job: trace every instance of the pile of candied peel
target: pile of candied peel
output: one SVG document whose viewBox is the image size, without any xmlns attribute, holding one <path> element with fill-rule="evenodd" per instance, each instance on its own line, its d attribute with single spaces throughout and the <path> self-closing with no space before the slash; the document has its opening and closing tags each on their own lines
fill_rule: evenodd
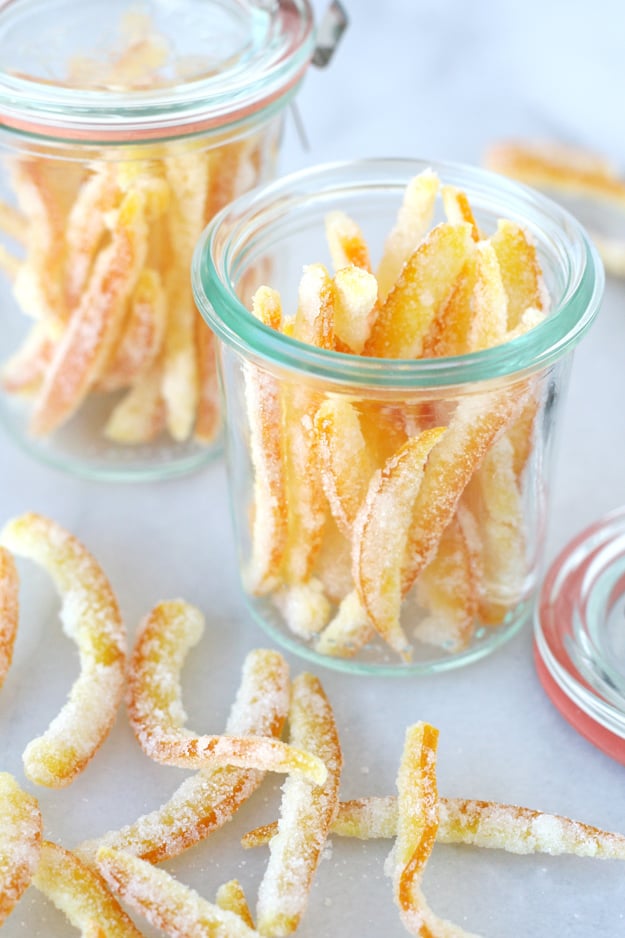
<svg viewBox="0 0 625 938">
<path fill-rule="evenodd" d="M 248 361 L 244 373 L 253 485 L 246 586 L 255 597 L 270 597 L 289 629 L 324 655 L 352 658 L 373 641 L 409 662 L 416 644 L 427 643 L 454 653 L 470 645 L 478 629 L 496 628 L 527 596 L 530 563 L 523 507 L 544 391 L 539 375 L 452 390 L 402 389 L 393 394 L 351 387 L 345 392 L 281 378 Z M 479 228 L 465 192 L 441 183 L 428 169 L 410 181 L 375 275 L 364 235 L 355 221 L 339 211 L 327 217 L 327 238 L 335 272 L 332 276 L 321 263 L 304 268 L 295 317 L 284 316 L 280 295 L 268 286 L 259 288 L 253 297 L 252 311 L 265 325 L 317 348 L 388 359 L 447 358 L 490 349 L 523 335 L 547 316 L 549 300 L 531 235 L 513 221 L 501 220 L 489 236 Z M 408 633 L 401 619 L 408 603 L 418 604 L 422 614 L 403 617 L 419 624 Z M 446 219 L 430 230 L 440 193 Z"/>
<path fill-rule="evenodd" d="M 319 679 L 305 672 L 290 680 L 286 662 L 277 651 L 255 650 L 244 661 L 241 682 L 223 734 L 199 735 L 185 725 L 180 674 L 187 653 L 200 640 L 204 624 L 200 611 L 182 600 L 160 602 L 143 621 L 128 661 L 118 602 L 104 571 L 85 547 L 56 522 L 30 513 L 7 523 L 0 537 L 0 687 L 9 671 L 19 617 L 17 557 L 29 559 L 47 571 L 61 596 L 63 627 L 79 648 L 81 671 L 64 705 L 42 736 L 27 745 L 23 758 L 25 776 L 33 784 L 56 788 L 68 786 L 91 761 L 110 730 L 122 699 L 126 695 L 130 722 L 139 745 L 151 760 L 191 770 L 170 800 L 133 823 L 69 848 L 45 839 L 45 822 L 37 801 L 12 775 L 0 771 L 0 924 L 4 923 L 30 884 L 48 898 L 86 938 L 111 935 L 138 938 L 141 933 L 129 915 L 134 912 L 172 938 L 207 936 L 214 938 L 276 938 L 295 932 L 304 916 L 312 884 L 328 835 L 393 841 L 387 867 L 401 920 L 410 933 L 425 938 L 469 935 L 430 910 L 422 890 L 423 873 L 435 842 L 460 843 L 524 853 L 534 852 L 625 859 L 625 837 L 558 816 L 509 805 L 438 797 L 436 774 L 437 729 L 423 722 L 408 727 L 398 770 L 395 795 L 340 801 L 342 753 L 335 717 Z M 240 881 L 225 882 L 210 902 L 155 865 L 205 840 L 255 794 L 266 772 L 285 773 L 279 819 L 244 836 L 244 847 L 270 846 L 253 916 Z"/>
<path fill-rule="evenodd" d="M 13 204 L 0 203 L 0 268 L 11 283 L 18 308 L 32 323 L 21 346 L 3 366 L 0 387 L 25 406 L 32 435 L 49 436 L 85 410 L 109 442 L 138 446 L 165 434 L 179 443 L 193 438 L 202 444 L 213 441 L 221 428 L 213 335 L 196 311 L 188 273 L 194 246 L 206 224 L 225 204 L 263 179 L 274 132 L 271 128 L 215 146 L 187 139 L 163 144 L 93 150 L 88 160 L 76 152 L 74 160 L 59 161 L 55 153 L 23 153 L 11 158 L 10 170 Z M 118 51 L 105 62 L 80 59 L 70 63 L 66 86 L 105 88 L 150 88 L 162 83 L 161 75 L 173 52 L 144 15 L 125 16 Z M 104 417 L 88 406 L 94 400 Z M 185 63 L 175 62 L 179 72 Z"/>
</svg>

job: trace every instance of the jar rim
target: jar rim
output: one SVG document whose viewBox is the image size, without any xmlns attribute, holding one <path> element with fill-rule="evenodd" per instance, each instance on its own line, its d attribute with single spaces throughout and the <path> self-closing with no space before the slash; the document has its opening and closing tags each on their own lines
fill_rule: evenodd
<svg viewBox="0 0 625 938">
<path fill-rule="evenodd" d="M 542 194 L 488 171 L 459 163 L 418 159 L 378 158 L 322 164 L 290 175 L 238 198 L 212 219 L 196 247 L 192 268 L 193 289 L 201 315 L 220 339 L 248 357 L 255 357 L 284 368 L 308 373 L 338 384 L 405 389 L 441 387 L 520 375 L 543 369 L 559 359 L 575 346 L 593 322 L 603 293 L 604 277 L 602 262 L 584 230 L 574 217 Z M 238 253 L 261 227 L 274 228 L 286 217 L 314 201 L 332 204 L 333 196 L 348 192 L 397 189 L 398 205 L 407 182 L 426 168 L 432 168 L 445 182 L 466 190 L 469 197 L 524 225 L 531 233 L 545 235 L 566 274 L 566 289 L 544 321 L 519 337 L 492 348 L 450 358 L 412 359 L 387 359 L 354 355 L 308 346 L 264 325 L 247 310 L 234 292 L 231 275 Z"/>
<path fill-rule="evenodd" d="M 31 136 L 95 143 L 146 140 L 160 140 L 211 132 L 242 124 L 285 105 L 303 78 L 312 57 L 315 39 L 314 16 L 309 0 L 207 0 L 202 6 L 202 13 L 207 23 L 212 15 L 229 16 L 240 30 L 237 53 L 227 57 L 215 73 L 194 78 L 175 80 L 160 87 L 129 90 L 108 87 L 96 88 L 48 80 L 39 75 L 22 74 L 6 65 L 0 66 L 0 129 Z M 9 37 L 24 5 L 23 0 L 0 0 L 0 38 Z M 29 0 L 26 10 L 36 13 L 37 2 L 45 5 L 49 16 L 50 0 Z M 68 0 L 57 0 L 57 6 L 68 5 Z"/>
</svg>

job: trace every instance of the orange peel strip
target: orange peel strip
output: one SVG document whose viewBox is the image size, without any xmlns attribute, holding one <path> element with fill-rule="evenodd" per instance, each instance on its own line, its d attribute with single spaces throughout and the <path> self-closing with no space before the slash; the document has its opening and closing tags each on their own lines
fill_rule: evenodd
<svg viewBox="0 0 625 938">
<path fill-rule="evenodd" d="M 515 453 L 510 439 L 505 435 L 491 447 L 470 483 L 467 492 L 470 506 L 475 501 L 474 514 L 477 519 L 481 546 L 482 589 L 480 599 L 480 619 L 487 624 L 496 625 L 502 621 L 508 610 L 518 604 L 523 594 L 526 567 L 523 510 L 515 469 Z"/>
<path fill-rule="evenodd" d="M 474 576 L 474 566 L 462 527 L 457 519 L 453 518 L 442 534 L 435 556 L 422 572 L 417 582 L 417 595 L 419 603 L 427 609 L 428 614 L 420 620 L 415 630 L 415 636 L 421 641 L 455 651 L 461 650 L 470 642 L 478 607 L 477 585 Z"/>
<path fill-rule="evenodd" d="M 209 183 L 209 163 L 205 155 L 197 150 L 167 158 L 164 162 L 166 178 L 171 188 L 172 198 L 169 213 L 170 236 L 176 260 L 168 282 L 169 310 L 164 349 L 163 395 L 167 410 L 167 426 L 173 438 L 178 441 L 186 440 L 194 429 L 199 393 L 199 379 L 195 343 L 196 309 L 187 272 L 195 244 L 204 226 L 204 209 Z"/>
<path fill-rule="evenodd" d="M 461 844 L 491 849 L 500 849 L 517 854 L 545 853 L 553 856 L 567 854 L 583 857 L 625 860 L 625 835 L 612 832 L 565 817 L 514 805 L 472 799 L 439 798 L 439 824 L 436 834 L 436 843 Z M 397 835 L 398 809 L 397 796 L 375 796 L 341 802 L 331 832 L 336 835 L 361 839 L 391 839 Z M 277 832 L 277 821 L 249 831 L 240 841 L 246 849 L 266 845 Z"/>
<path fill-rule="evenodd" d="M 204 626 L 203 616 L 196 608 L 180 599 L 159 603 L 141 624 L 131 661 L 128 686 L 128 709 L 130 722 L 136 737 L 145 753 L 157 762 L 187 768 L 205 768 L 210 765 L 232 766 L 263 771 L 300 772 L 321 785 L 328 774 L 322 761 L 315 756 L 273 738 L 261 736 L 194 735 L 183 726 L 186 718 L 181 699 L 180 672 L 188 651 L 200 640 Z"/>
<path fill-rule="evenodd" d="M 553 142 L 531 142 L 509 141 L 493 145 L 486 154 L 485 161 L 489 168 L 522 181 L 532 186 L 585 195 L 625 205 L 625 184 L 609 161 L 594 152 Z"/>
<path fill-rule="evenodd" d="M 231 767 L 211 767 L 185 779 L 167 802 L 159 808 L 117 831 L 112 831 L 99 838 L 83 843 L 76 851 L 87 863 L 93 864 L 98 847 L 103 845 L 127 851 L 153 863 L 174 857 L 207 837 L 229 820 L 258 787 L 264 776 L 262 772 Z M 226 733 L 232 735 L 248 734 L 279 737 L 285 723 L 289 702 L 288 665 L 278 652 L 257 649 L 248 655 L 244 663 L 241 684 L 226 725 Z"/>
<path fill-rule="evenodd" d="M 474 288 L 474 313 L 468 351 L 483 350 L 499 344 L 504 341 L 508 323 L 508 300 L 497 255 L 490 241 L 480 241 L 476 246 L 475 252 L 476 260 L 476 276 Z"/>
<path fill-rule="evenodd" d="M 324 785 L 314 786 L 306 778 L 290 775 L 285 779 L 277 835 L 271 842 L 269 860 L 258 891 L 257 925 L 259 932 L 268 937 L 290 935 L 297 927 L 307 904 L 308 896 L 324 844 L 337 811 L 339 786 L 342 764 L 342 755 L 333 713 L 319 680 L 304 672 L 293 681 L 289 719 L 291 744 L 306 748 L 321 758 L 328 768 L 328 776 Z"/>
<path fill-rule="evenodd" d="M 473 241 L 479 241 L 481 236 L 468 198 L 465 192 L 451 185 L 443 185 L 441 189 L 441 194 L 447 219 L 450 223 L 455 224 L 465 222 L 471 225 Z"/>
<path fill-rule="evenodd" d="M 10 552 L 0 545 L 0 688 L 1 688 L 11 665 L 15 640 L 17 633 L 19 614 L 19 577 L 15 563 Z"/>
<path fill-rule="evenodd" d="M 406 661 L 410 660 L 411 648 L 399 622 L 402 594 L 402 569 L 411 526 L 413 522 L 413 511 L 424 476 L 424 468 L 430 454 L 448 431 L 440 426 L 410 438 L 371 480 L 365 500 L 354 523 L 353 542 L 353 579 L 361 602 L 375 628 L 386 642 Z"/>
<path fill-rule="evenodd" d="M 129 302 L 128 312 L 119 341 L 97 384 L 97 390 L 112 391 L 134 384 L 150 367 L 160 351 L 166 323 L 166 297 L 159 273 L 153 269 L 145 268 L 140 274 Z"/>
<path fill-rule="evenodd" d="M 22 261 L 18 258 L 2 244 L 0 244 L 0 269 L 11 281 L 15 280 L 22 265 Z"/>
<path fill-rule="evenodd" d="M 360 267 L 351 265 L 338 270 L 334 277 L 334 324 L 337 346 L 341 343 L 346 351 L 360 355 L 368 339 L 377 310 L 376 305 L 378 290 L 377 281 L 373 275 Z"/>
<path fill-rule="evenodd" d="M 158 436 L 165 426 L 165 407 L 161 392 L 162 374 L 162 365 L 158 360 L 118 402 L 111 413 L 104 427 L 104 435 L 112 441 L 123 444 L 136 444 L 149 442 Z"/>
<path fill-rule="evenodd" d="M 398 796 L 397 837 L 392 855 L 394 892 L 403 924 L 411 934 L 425 938 L 478 938 L 451 923 L 440 919 L 429 909 L 421 888 L 421 880 L 435 841 L 438 825 L 438 797 L 436 777 L 436 750 L 439 732 L 429 724 L 417 723 L 407 729 L 397 780 Z"/>
<path fill-rule="evenodd" d="M 42 832 L 42 820 L 36 799 L 21 789 L 14 778 L 8 773 L 0 772 L 0 925 L 4 922 L 30 883 L 40 859 Z"/>
<path fill-rule="evenodd" d="M 198 312 L 195 319 L 195 341 L 197 356 L 198 384 L 198 395 L 197 412 L 194 430 L 194 436 L 200 443 L 209 444 L 215 441 L 221 429 L 221 419 L 220 394 L 217 373 L 216 346 L 215 336 Z"/>
<path fill-rule="evenodd" d="M 464 398 L 458 405 L 447 430 L 430 454 L 414 505 L 402 578 L 404 595 L 408 591 L 435 552 L 442 533 L 453 517 L 459 500 L 472 475 L 480 465 L 489 449 L 526 404 L 530 391 L 523 385 Z"/>
<path fill-rule="evenodd" d="M 369 445 L 363 434 L 356 408 L 343 397 L 328 397 L 317 410 L 313 422 L 321 479 L 330 508 L 340 530 L 346 537 L 350 538 L 354 520 L 365 498 L 370 481 L 376 467 Z"/>
<path fill-rule="evenodd" d="M 437 316 L 450 297 L 457 279 L 466 261 L 472 247 L 471 228 L 468 224 L 453 225 L 442 223 L 434 228 L 407 259 L 395 284 L 381 304 L 364 351 L 368 355 L 381 357 L 410 359 L 419 357 Z M 384 295 L 380 287 L 380 298 Z"/>
<path fill-rule="evenodd" d="M 88 285 L 59 342 L 39 396 L 36 401 L 31 420 L 31 430 L 37 434 L 47 434 L 63 423 L 75 412 L 97 380 L 119 334 L 126 302 L 144 265 L 147 249 L 147 227 L 145 215 L 145 199 L 137 190 L 124 196 L 111 236 L 111 244 L 98 254 Z"/>
<path fill-rule="evenodd" d="M 432 219 L 436 196 L 440 185 L 438 176 L 429 168 L 410 180 L 405 190 L 402 203 L 395 225 L 386 239 L 383 255 L 377 271 L 377 276 L 380 302 L 384 302 L 396 284 L 405 264 L 425 236 Z"/>
<path fill-rule="evenodd" d="M 376 635 L 376 629 L 372 624 L 368 614 L 361 601 L 357 591 L 353 590 L 343 598 L 335 615 L 318 637 L 315 646 L 317 652 L 334 657 L 351 658 Z"/>
<path fill-rule="evenodd" d="M 372 271 L 368 246 L 361 230 L 355 221 L 342 211 L 334 211 L 327 214 L 325 221 L 326 236 L 334 270 L 338 272 L 342 268 L 353 265 L 366 271 Z"/>
<path fill-rule="evenodd" d="M 315 559 L 321 545 L 326 516 L 324 497 L 317 469 L 312 421 L 320 402 L 319 396 L 306 386 L 283 382 L 282 393 L 286 473 L 285 477 L 288 511 L 288 534 L 283 573 L 288 586 L 306 582 L 311 575 Z M 333 283 L 328 273 L 322 265 L 316 264 L 305 268 L 300 282 L 298 307 L 293 328 L 293 337 L 302 342 L 328 349 L 334 349 L 333 310 Z"/>
<path fill-rule="evenodd" d="M 37 389 L 40 385 L 54 352 L 54 340 L 50 333 L 47 320 L 39 320 L 32 326 L 21 346 L 3 366 L 0 376 L 0 381 L 3 389 L 10 393 L 29 393 Z"/>
<path fill-rule="evenodd" d="M 68 306 L 72 310 L 80 301 L 81 295 L 87 283 L 96 254 L 107 232 L 106 217 L 119 203 L 121 196 L 117 183 L 114 165 L 101 162 L 79 188 L 78 193 L 68 217 L 66 239 L 68 255 L 71 260 L 67 265 L 66 286 L 66 295 Z"/>
<path fill-rule="evenodd" d="M 17 209 L 0 200 L 0 230 L 5 234 L 14 240 L 20 243 L 25 243 L 28 236 L 29 226 L 28 219 Z"/>
<path fill-rule="evenodd" d="M 278 585 L 287 539 L 287 517 L 282 440 L 280 388 L 277 378 L 248 361 L 244 366 L 244 390 L 250 437 L 250 453 L 254 474 L 254 512 L 253 516 L 251 557 L 244 575 L 248 587 L 253 593 L 262 594 Z M 268 327 L 279 331 L 282 318 L 281 300 L 277 291 L 262 286 L 255 293 L 252 306 L 254 315 Z"/>
<path fill-rule="evenodd" d="M 239 916 L 250 929 L 254 929 L 254 924 L 248 904 L 242 887 L 240 883 L 236 878 L 221 885 L 217 891 L 215 900 L 217 905 L 222 909 L 234 913 Z"/>
<path fill-rule="evenodd" d="M 118 604 L 108 579 L 95 559 L 77 539 L 54 521 L 30 512 L 10 521 L 0 534 L 0 542 L 14 554 L 28 558 L 44 569 L 51 577 L 62 599 L 61 617 L 64 630 L 77 644 L 80 656 L 81 671 L 70 692 L 68 700 L 42 736 L 30 742 L 23 754 L 25 772 L 30 780 L 38 784 L 55 788 L 67 786 L 82 771 L 104 741 L 113 724 L 124 691 L 126 659 L 126 638 Z"/>
<path fill-rule="evenodd" d="M 71 852 L 53 843 L 45 841 L 42 846 L 39 865 L 33 878 L 33 884 L 65 914 L 70 923 L 85 933 L 98 935 L 97 926 L 106 935 L 114 935 L 120 938 L 141 938 L 141 934 L 110 892 L 101 876 L 89 869 Z"/>
<path fill-rule="evenodd" d="M 549 308 L 549 297 L 538 260 L 535 246 L 524 229 L 510 220 L 499 220 L 496 232 L 490 237 L 490 243 L 496 254 L 508 303 L 507 328 L 512 329 L 518 326 L 524 314 L 529 307 L 546 313 Z"/>
<path fill-rule="evenodd" d="M 236 914 L 204 900 L 193 890 L 185 886 L 166 872 L 137 857 L 119 850 L 103 847 L 97 853 L 98 869 L 114 893 L 134 910 L 142 914 L 150 924 L 174 938 L 251 938 L 258 933 L 252 929 Z"/>
</svg>

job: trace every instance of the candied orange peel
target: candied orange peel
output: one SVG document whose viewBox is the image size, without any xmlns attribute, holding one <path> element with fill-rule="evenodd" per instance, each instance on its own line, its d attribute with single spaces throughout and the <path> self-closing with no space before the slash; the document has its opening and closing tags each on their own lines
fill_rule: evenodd
<svg viewBox="0 0 625 938">
<path fill-rule="evenodd" d="M 42 819 L 36 799 L 22 789 L 12 775 L 0 771 L 0 926 L 5 921 L 29 885 L 40 861 L 42 841 Z"/>
<path fill-rule="evenodd" d="M 195 307 L 188 273 L 194 246 L 204 227 L 220 208 L 267 176 L 276 132 L 269 126 L 244 137 L 219 141 L 176 140 L 166 144 L 127 145 L 120 151 L 97 150 L 88 161 L 82 158 L 59 160 L 52 155 L 20 155 L 12 159 L 10 177 L 16 205 L 0 201 L 0 232 L 8 238 L 0 247 L 0 271 L 9 279 L 20 312 L 37 320 L 40 353 L 33 362 L 33 342 L 21 347 L 5 364 L 2 386 L 5 393 L 20 396 L 33 436 L 54 435 L 76 416 L 111 442 L 126 446 L 140 446 L 156 440 L 213 444 L 221 426 L 214 337 Z M 175 56 L 166 39 L 152 27 L 140 35 L 121 23 L 119 51 L 102 62 L 81 57 L 70 63 L 64 86 L 148 90 L 164 83 L 163 66 Z M 97 394 L 98 408 L 88 407 Z"/>
<path fill-rule="evenodd" d="M 130 664 L 128 702 L 129 719 L 136 737 L 145 753 L 157 762 L 186 768 L 201 769 L 211 765 L 232 766 L 263 771 L 303 773 L 316 784 L 324 784 L 328 771 L 322 760 L 310 753 L 271 737 L 244 735 L 195 735 L 184 726 L 186 716 L 183 708 L 179 674 L 187 653 L 200 640 L 204 627 L 204 619 L 199 610 L 182 600 L 160 602 L 141 624 Z"/>
<path fill-rule="evenodd" d="M 50 575 L 62 599 L 61 617 L 64 630 L 78 645 L 82 670 L 72 687 L 67 701 L 42 736 L 30 742 L 24 752 L 24 767 L 29 778 L 38 784 L 54 788 L 68 785 L 83 770 L 107 737 L 115 719 L 124 690 L 126 674 L 126 637 L 117 599 L 103 570 L 85 546 L 55 521 L 34 513 L 27 513 L 8 522 L 0 533 L 0 544 L 12 554 L 32 560 Z"/>
<path fill-rule="evenodd" d="M 481 625 L 499 626 L 525 596 L 529 561 L 522 500 L 528 465 L 532 460 L 542 390 L 533 376 L 458 393 L 450 399 L 436 389 L 411 389 L 403 393 L 324 385 L 320 380 L 298 381 L 246 361 L 244 369 L 252 484 L 249 518 L 251 550 L 244 574 L 245 587 L 260 601 L 273 604 L 288 630 L 328 657 L 355 657 L 370 644 L 389 649 L 408 665 L 418 642 L 453 653 L 467 649 Z M 503 218 L 490 233 L 475 214 L 465 191 L 441 183 L 430 169 L 410 181 L 387 241 L 375 276 L 364 232 L 344 212 L 331 212 L 325 223 L 334 276 L 321 264 L 307 265 L 301 277 L 296 314 L 289 318 L 275 289 L 260 286 L 252 298 L 252 312 L 269 328 L 326 351 L 388 359 L 444 358 L 479 353 L 520 337 L 549 315 L 549 300 L 533 238 L 519 225 Z M 407 629 L 405 610 L 419 608 L 415 628 Z M 432 225 L 440 198 L 444 220 Z"/>
<path fill-rule="evenodd" d="M 625 180 L 612 162 L 600 154 L 584 148 L 555 141 L 507 140 L 490 145 L 485 155 L 485 163 L 489 168 L 540 190 L 571 205 L 574 213 L 584 215 L 584 203 L 589 203 L 594 209 L 587 226 L 608 272 L 618 277 L 625 277 L 625 236 L 615 236 L 610 230 L 609 221 L 604 234 L 596 209 L 606 212 L 617 211 L 620 231 L 623 227 L 622 217 L 625 212 Z"/>
</svg>

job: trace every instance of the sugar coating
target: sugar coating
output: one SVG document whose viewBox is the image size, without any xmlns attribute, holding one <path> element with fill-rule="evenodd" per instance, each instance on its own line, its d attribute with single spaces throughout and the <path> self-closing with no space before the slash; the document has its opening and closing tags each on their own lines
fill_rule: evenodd
<svg viewBox="0 0 625 938">
<path fill-rule="evenodd" d="M 0 772 L 0 925 L 5 920 L 28 886 L 38 863 L 41 849 L 42 819 L 36 800 L 21 789 L 14 778 L 8 773 Z"/>
<path fill-rule="evenodd" d="M 110 584 L 98 563 L 81 543 L 57 523 L 42 516 L 30 513 L 10 521 L 0 534 L 0 540 L 11 552 L 31 559 L 49 573 L 62 599 L 61 618 L 64 630 L 76 643 L 79 651 L 81 670 L 70 691 L 67 702 L 42 736 L 30 743 L 24 753 L 25 772 L 32 781 L 50 787 L 64 787 L 86 766 L 110 731 L 124 690 L 126 658 L 126 636 L 118 604 Z"/>
<path fill-rule="evenodd" d="M 124 850 L 154 862 L 175 856 L 204 838 L 228 821 L 236 811 L 259 786 L 264 776 L 261 771 L 229 767 L 212 767 L 197 773 L 184 780 L 165 804 L 122 828 L 81 844 L 76 852 L 88 863 L 93 865 L 98 847 L 104 845 Z M 226 733 L 239 735 L 250 734 L 280 736 L 289 706 L 288 666 L 282 656 L 275 651 L 257 650 L 246 656 L 241 682 L 226 725 Z"/>
</svg>

